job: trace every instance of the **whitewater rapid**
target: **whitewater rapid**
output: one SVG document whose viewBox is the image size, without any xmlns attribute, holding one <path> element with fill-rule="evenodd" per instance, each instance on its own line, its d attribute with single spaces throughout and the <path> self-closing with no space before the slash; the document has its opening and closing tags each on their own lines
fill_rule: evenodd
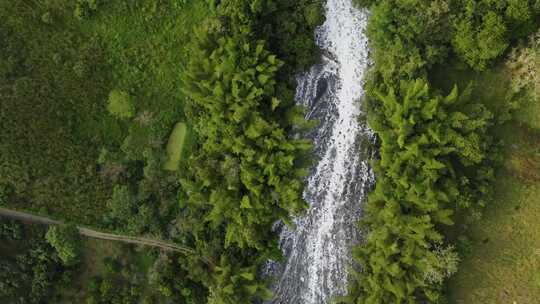
<svg viewBox="0 0 540 304">
<path fill-rule="evenodd" d="M 351 265 L 351 245 L 359 241 L 357 226 L 361 211 L 361 205 L 368 187 L 373 183 L 373 175 L 368 165 L 367 153 L 362 152 L 374 136 L 362 119 L 361 105 L 363 94 L 363 82 L 368 64 L 368 49 L 365 31 L 367 20 L 367 12 L 356 9 L 350 0 L 326 0 L 326 21 L 315 33 L 316 41 L 323 53 L 322 62 L 298 77 L 297 102 L 306 108 L 306 119 L 318 119 L 319 125 L 308 135 L 314 142 L 317 161 L 308 179 L 304 195 L 310 207 L 306 215 L 295 220 L 295 230 L 280 225 L 281 237 L 280 245 L 286 259 L 284 263 L 271 265 L 272 271 L 279 279 L 275 287 L 275 299 L 272 304 L 330 304 L 332 297 L 346 294 L 347 272 Z"/>
</svg>

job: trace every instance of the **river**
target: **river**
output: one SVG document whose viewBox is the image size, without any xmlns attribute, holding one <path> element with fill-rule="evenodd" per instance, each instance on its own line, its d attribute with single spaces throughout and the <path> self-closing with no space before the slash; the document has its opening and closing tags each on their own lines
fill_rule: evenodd
<svg viewBox="0 0 540 304">
<path fill-rule="evenodd" d="M 295 219 L 295 228 L 277 227 L 281 233 L 280 245 L 286 259 L 283 264 L 271 264 L 270 269 L 279 279 L 274 287 L 275 297 L 273 304 L 326 304 L 331 302 L 332 298 L 346 293 L 347 271 L 351 265 L 351 246 L 361 240 L 356 226 L 361 214 L 361 207 L 367 190 L 374 180 L 365 153 L 361 153 L 372 139 L 373 134 L 362 120 L 361 102 L 363 95 L 363 81 L 368 65 L 368 49 L 366 36 L 367 12 L 355 8 L 350 0 L 326 0 L 326 22 L 315 32 L 316 42 L 323 52 L 322 61 L 298 77 L 296 101 L 306 108 L 306 118 L 319 120 L 319 125 L 308 135 L 314 141 L 317 160 L 308 179 L 304 195 L 310 207 L 305 216 Z"/>
</svg>

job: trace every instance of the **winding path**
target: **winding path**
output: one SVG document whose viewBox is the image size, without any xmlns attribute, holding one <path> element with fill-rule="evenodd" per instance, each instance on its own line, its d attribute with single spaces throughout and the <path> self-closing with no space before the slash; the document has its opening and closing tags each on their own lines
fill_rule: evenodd
<svg viewBox="0 0 540 304">
<path fill-rule="evenodd" d="M 91 238 L 135 244 L 160 248 L 164 250 L 175 252 L 190 256 L 196 256 L 200 258 L 209 265 L 213 264 L 205 258 L 200 256 L 194 249 L 163 241 L 140 237 L 136 237 L 102 232 L 79 226 L 78 227 L 79 233 L 84 236 Z M 44 217 L 0 207 L 0 216 L 12 218 L 27 222 L 37 223 L 47 225 L 63 225 L 63 222 Z"/>
</svg>

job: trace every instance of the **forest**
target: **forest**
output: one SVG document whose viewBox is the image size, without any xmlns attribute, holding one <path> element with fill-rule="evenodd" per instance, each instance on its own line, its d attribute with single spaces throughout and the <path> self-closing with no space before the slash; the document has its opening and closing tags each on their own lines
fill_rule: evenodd
<svg viewBox="0 0 540 304">
<path fill-rule="evenodd" d="M 295 103 L 296 75 L 321 61 L 313 32 L 325 21 L 323 0 L 128 0 L 114 1 L 92 0 L 0 0 L 0 207 L 48 216 L 67 224 L 46 226 L 0 218 L 0 303 L 121 303 L 252 304 L 272 300 L 275 280 L 261 271 L 269 262 L 283 259 L 274 225 L 279 221 L 293 227 L 293 219 L 309 209 L 304 196 L 305 182 L 315 162 L 313 143 L 306 138 L 319 121 L 305 119 L 305 109 Z M 364 239 L 354 245 L 346 295 L 334 300 L 342 304 L 487 303 L 534 303 L 540 296 L 540 229 L 538 218 L 540 214 L 540 0 L 353 0 L 358 8 L 369 10 L 367 32 L 371 61 L 362 102 L 375 137 L 371 162 L 377 182 L 362 205 L 363 219 L 357 226 Z M 83 226 L 114 233 L 169 241 L 192 249 L 195 254 L 187 255 L 81 237 L 76 229 Z"/>
</svg>

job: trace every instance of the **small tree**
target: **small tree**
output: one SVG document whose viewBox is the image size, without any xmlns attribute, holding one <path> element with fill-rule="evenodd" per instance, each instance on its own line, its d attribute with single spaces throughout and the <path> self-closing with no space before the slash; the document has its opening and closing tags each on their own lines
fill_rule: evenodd
<svg viewBox="0 0 540 304">
<path fill-rule="evenodd" d="M 135 107 L 131 98 L 128 93 L 118 90 L 113 90 L 109 95 L 107 108 L 110 114 L 116 117 L 121 119 L 130 118 L 135 115 Z"/>
<path fill-rule="evenodd" d="M 450 277 L 457 272 L 460 259 L 459 256 L 452 245 L 444 248 L 440 246 L 436 246 L 433 251 L 435 257 L 435 261 L 428 263 L 426 269 L 424 273 L 424 280 L 430 284 L 441 284 L 445 279 Z"/>
<path fill-rule="evenodd" d="M 540 31 L 531 36 L 528 45 L 513 50 L 507 63 L 507 65 L 512 74 L 512 90 L 516 93 L 523 91 L 530 95 L 533 99 L 537 100 L 540 96 Z"/>
<path fill-rule="evenodd" d="M 72 225 L 66 226 L 51 226 L 46 234 L 46 239 L 50 245 L 56 249 L 58 255 L 62 261 L 64 265 L 69 266 L 75 265 L 80 261 L 81 249 L 81 242 L 79 233 L 78 228 Z"/>
</svg>

